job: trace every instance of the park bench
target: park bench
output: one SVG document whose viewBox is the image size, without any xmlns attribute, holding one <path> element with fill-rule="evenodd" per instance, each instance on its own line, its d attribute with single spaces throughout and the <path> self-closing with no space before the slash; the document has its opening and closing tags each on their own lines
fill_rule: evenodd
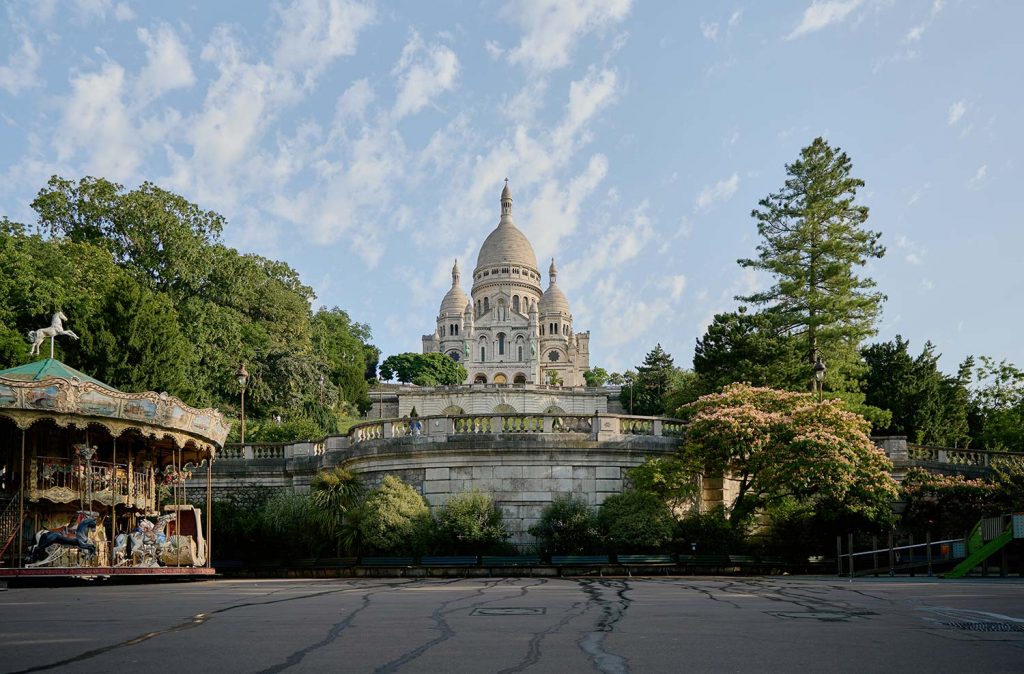
<svg viewBox="0 0 1024 674">
<path fill-rule="evenodd" d="M 483 555 L 481 564 L 485 567 L 527 567 L 538 566 L 541 558 L 537 555 L 515 555 L 511 556 Z"/>
<path fill-rule="evenodd" d="M 583 566 L 606 565 L 611 564 L 608 555 L 553 555 L 551 558 L 552 565 L 559 566 Z"/>
<path fill-rule="evenodd" d="M 726 567 L 734 566 L 728 555 L 679 555 L 678 559 L 680 564 L 689 567 L 705 569 L 718 569 Z"/>
<path fill-rule="evenodd" d="M 476 566 L 479 559 L 475 556 L 423 556 L 420 561 L 422 566 L 468 567 L 469 566 Z"/>
<path fill-rule="evenodd" d="M 413 557 L 361 557 L 359 561 L 362 566 L 375 567 L 405 567 L 412 566 L 414 562 Z"/>
<path fill-rule="evenodd" d="M 240 560 L 213 560 L 212 565 L 218 572 L 239 570 L 243 568 L 243 562 Z"/>
<path fill-rule="evenodd" d="M 728 557 L 730 562 L 735 565 L 749 566 L 753 566 L 757 564 L 756 558 L 752 556 L 740 555 L 729 555 Z"/>
<path fill-rule="evenodd" d="M 675 563 L 671 555 L 665 554 L 618 554 L 617 558 L 619 565 L 642 565 L 646 566 L 655 565 L 671 565 Z"/>
</svg>

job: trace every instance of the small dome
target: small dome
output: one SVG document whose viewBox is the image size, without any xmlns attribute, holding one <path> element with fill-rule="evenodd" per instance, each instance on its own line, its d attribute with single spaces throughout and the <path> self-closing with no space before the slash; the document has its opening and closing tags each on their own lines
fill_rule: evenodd
<svg viewBox="0 0 1024 674">
<path fill-rule="evenodd" d="M 462 289 L 460 285 L 460 272 L 457 259 L 452 270 L 452 287 L 446 294 L 443 299 L 440 308 L 440 314 L 461 314 L 471 306 L 471 302 L 466 294 Z"/>
<path fill-rule="evenodd" d="M 561 314 L 569 314 L 569 304 L 565 295 L 555 283 L 551 283 L 548 288 L 544 293 L 539 303 L 539 313 L 543 315 L 556 313 Z"/>
</svg>

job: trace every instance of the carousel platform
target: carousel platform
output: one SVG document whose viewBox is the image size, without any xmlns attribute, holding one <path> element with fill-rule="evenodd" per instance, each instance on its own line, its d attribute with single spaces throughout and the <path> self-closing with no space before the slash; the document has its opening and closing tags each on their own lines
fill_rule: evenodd
<svg viewBox="0 0 1024 674">
<path fill-rule="evenodd" d="M 29 568 L 8 568 L 0 567 L 0 580 L 23 579 L 54 579 L 139 578 L 173 578 L 177 579 L 200 578 L 208 578 L 216 576 L 216 569 L 204 567 L 121 567 L 101 566 L 99 567 L 51 567 Z"/>
</svg>

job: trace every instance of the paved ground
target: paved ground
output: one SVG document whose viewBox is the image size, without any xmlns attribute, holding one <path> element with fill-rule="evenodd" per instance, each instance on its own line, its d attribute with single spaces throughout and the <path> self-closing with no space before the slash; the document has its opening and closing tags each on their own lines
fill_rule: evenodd
<svg viewBox="0 0 1024 674">
<path fill-rule="evenodd" d="M 364 672 L 700 672 L 709 671 L 806 672 L 831 671 L 956 672 L 1024 672 L 1024 583 L 1012 580 L 858 580 L 745 578 L 551 579 L 212 581 L 182 584 L 15 589 L 0 593 L 0 671 L 127 672 L 131 671 L 230 672 L 327 671 Z"/>
</svg>

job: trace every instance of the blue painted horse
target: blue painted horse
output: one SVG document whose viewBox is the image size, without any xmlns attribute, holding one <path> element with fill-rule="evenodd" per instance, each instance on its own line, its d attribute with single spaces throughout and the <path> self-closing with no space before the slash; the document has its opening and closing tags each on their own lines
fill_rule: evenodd
<svg viewBox="0 0 1024 674">
<path fill-rule="evenodd" d="M 29 566 L 40 566 L 49 562 L 57 553 L 53 554 L 38 562 L 35 561 L 46 555 L 47 548 L 53 545 L 76 547 L 87 552 L 91 556 L 96 555 L 96 547 L 89 539 L 89 535 L 96 527 L 98 513 L 90 511 L 78 511 L 68 525 L 52 530 L 43 528 L 36 535 L 36 544 L 29 556 Z"/>
</svg>

